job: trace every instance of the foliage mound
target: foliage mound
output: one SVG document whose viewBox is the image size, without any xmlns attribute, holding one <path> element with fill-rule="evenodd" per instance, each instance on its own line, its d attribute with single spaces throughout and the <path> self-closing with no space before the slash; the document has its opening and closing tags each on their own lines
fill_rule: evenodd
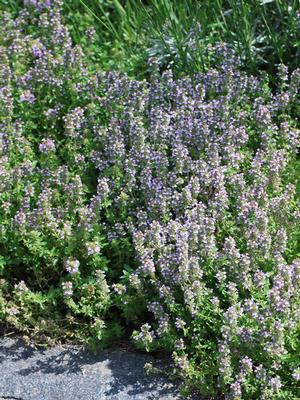
<svg viewBox="0 0 300 400">
<path fill-rule="evenodd" d="M 90 52 L 95 32 L 88 30 L 85 49 L 73 45 L 70 34 L 62 19 L 59 2 L 28 1 L 28 6 L 14 19 L 8 12 L 1 15 L 0 38 L 1 87 L 0 242 L 0 321 L 23 332 L 51 340 L 64 337 L 83 341 L 94 346 L 119 337 L 129 329 L 137 346 L 146 350 L 165 349 L 172 353 L 177 370 L 185 379 L 187 387 L 208 395 L 226 395 L 228 399 L 299 399 L 300 366 L 299 361 L 299 316 L 300 262 L 297 258 L 300 216 L 296 196 L 296 158 L 300 140 L 295 117 L 299 111 L 300 70 L 289 73 L 284 65 L 279 67 L 277 93 L 272 92 L 267 78 L 259 79 L 240 71 L 237 59 L 228 47 L 220 43 L 212 49 L 215 67 L 205 72 L 176 80 L 168 69 L 161 74 L 155 59 L 150 59 L 150 81 L 131 80 L 125 74 L 98 71 Z"/>
</svg>

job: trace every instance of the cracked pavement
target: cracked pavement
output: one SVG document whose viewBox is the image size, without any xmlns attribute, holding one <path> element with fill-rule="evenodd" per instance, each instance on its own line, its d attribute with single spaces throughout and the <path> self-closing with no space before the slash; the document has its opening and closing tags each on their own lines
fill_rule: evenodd
<svg viewBox="0 0 300 400">
<path fill-rule="evenodd" d="M 99 351 L 95 356 L 80 346 L 69 345 L 47 349 L 34 349 L 25 345 L 20 337 L 6 337 L 0 337 L 0 400 L 118 400 L 175 400 L 184 399 L 179 394 L 179 384 L 169 381 L 160 374 L 145 374 L 144 363 L 153 361 L 155 366 L 156 361 L 152 356 L 122 349 L 112 349 Z"/>
</svg>

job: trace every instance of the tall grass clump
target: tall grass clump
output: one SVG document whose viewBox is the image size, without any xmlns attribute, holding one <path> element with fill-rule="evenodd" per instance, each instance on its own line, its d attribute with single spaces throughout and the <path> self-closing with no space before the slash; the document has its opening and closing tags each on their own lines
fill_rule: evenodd
<svg viewBox="0 0 300 400">
<path fill-rule="evenodd" d="M 187 390 L 196 390 L 203 395 L 239 400 L 266 399 L 298 399 L 300 394 L 300 319 L 299 200 L 297 196 L 299 132 L 298 124 L 300 69 L 290 70 L 282 63 L 277 72 L 277 91 L 272 90 L 268 77 L 260 79 L 240 70 L 241 60 L 230 46 L 219 44 L 209 49 L 216 65 L 205 72 L 176 78 L 170 69 L 161 73 L 159 60 L 149 59 L 149 80 L 130 79 L 127 74 L 101 70 L 93 58 L 96 32 L 89 28 L 85 34 L 85 48 L 73 43 L 70 32 L 64 23 L 62 1 L 29 1 L 17 16 L 8 12 L 1 15 L 0 36 L 0 110 L 0 157 L 0 319 L 2 326 L 16 329 L 35 339 L 51 342 L 63 338 L 87 343 L 94 348 L 129 333 L 137 347 L 148 351 L 163 349 L 172 354 L 175 370 L 184 380 Z"/>
<path fill-rule="evenodd" d="M 208 0 L 195 1 L 191 0 L 125 0 L 65 0 L 63 4 L 63 13 L 73 39 L 76 43 L 86 47 L 85 29 L 91 25 L 96 31 L 98 36 L 94 48 L 94 58 L 101 67 L 107 69 L 111 68 L 127 72 L 131 76 L 141 78 L 148 76 L 149 71 L 147 61 L 148 57 L 155 57 L 158 61 L 161 69 L 171 68 L 177 76 L 196 73 L 210 68 L 214 62 L 210 48 L 220 41 L 226 43 L 234 50 L 241 61 L 244 69 L 255 74 L 259 71 L 267 71 L 273 75 L 279 63 L 285 63 L 293 69 L 298 68 L 300 61 L 300 0 L 218 0 L 214 1 Z M 16 13 L 28 2 L 21 0 L 0 0 L 0 9 Z"/>
<path fill-rule="evenodd" d="M 70 4 L 66 1 L 66 6 L 71 15 L 79 9 L 89 15 L 94 26 L 102 36 L 108 35 L 113 48 L 119 48 L 112 56 L 121 54 L 127 58 L 126 67 L 130 72 L 140 76 L 147 73 L 147 57 L 157 57 L 161 69 L 170 68 L 178 75 L 195 73 L 210 68 L 212 61 L 212 55 L 209 48 L 218 42 L 225 42 L 234 50 L 241 61 L 244 68 L 252 73 L 262 70 L 274 74 L 279 63 L 286 63 L 292 68 L 298 67 L 300 62 L 300 5 L 299 0 L 284 1 L 278 0 L 231 0 L 203 1 L 185 0 L 181 1 L 167 0 L 130 0 L 124 1 L 114 0 L 102 2 L 95 0 L 77 0 Z M 75 17 L 74 22 L 80 23 L 80 18 Z"/>
</svg>

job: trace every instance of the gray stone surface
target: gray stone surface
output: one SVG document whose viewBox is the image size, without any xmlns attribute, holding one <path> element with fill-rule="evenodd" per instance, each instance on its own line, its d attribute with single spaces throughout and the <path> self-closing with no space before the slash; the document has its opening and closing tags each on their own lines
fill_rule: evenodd
<svg viewBox="0 0 300 400">
<path fill-rule="evenodd" d="M 178 384 L 167 381 L 163 376 L 155 374 L 146 374 L 143 367 L 145 363 L 154 359 L 150 356 L 120 349 L 99 351 L 96 355 L 92 355 L 80 346 L 62 346 L 50 349 L 40 349 L 36 350 L 24 345 L 23 341 L 17 337 L 0 337 L 0 398 L 17 400 L 130 400 L 178 400 L 183 398 L 178 394 Z"/>
</svg>

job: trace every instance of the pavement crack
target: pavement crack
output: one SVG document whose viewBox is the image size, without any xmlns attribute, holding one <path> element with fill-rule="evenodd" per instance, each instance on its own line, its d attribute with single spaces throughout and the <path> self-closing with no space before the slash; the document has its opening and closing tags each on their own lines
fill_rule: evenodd
<svg viewBox="0 0 300 400">
<path fill-rule="evenodd" d="M 1 395 L 0 400 L 24 400 L 23 398 L 10 396 L 5 396 Z"/>
</svg>

